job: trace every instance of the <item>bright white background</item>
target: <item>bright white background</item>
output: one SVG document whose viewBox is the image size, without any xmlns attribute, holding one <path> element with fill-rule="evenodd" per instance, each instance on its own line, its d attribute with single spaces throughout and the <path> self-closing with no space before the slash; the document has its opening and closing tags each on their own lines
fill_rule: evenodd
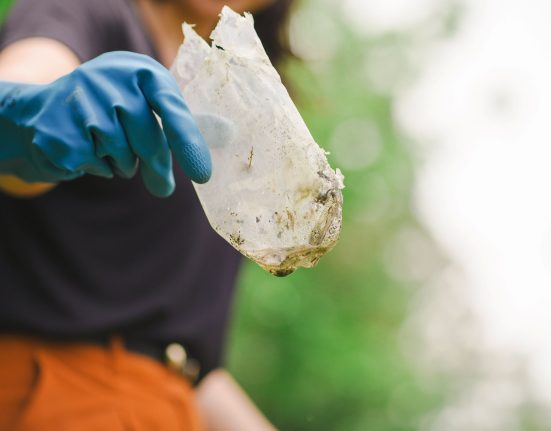
<svg viewBox="0 0 551 431">
<path fill-rule="evenodd" d="M 419 157 L 415 204 L 419 217 L 453 262 L 447 269 L 433 278 L 421 296 L 414 320 L 426 344 L 423 349 L 428 363 L 457 375 L 463 379 L 445 409 L 428 418 L 424 428 L 432 430 L 521 430 L 522 408 L 528 404 L 536 407 L 536 426 L 551 430 L 551 249 L 551 3 L 547 0 L 463 0 L 464 15 L 457 33 L 423 48 L 418 76 L 407 88 L 398 91 L 395 115 L 404 132 L 417 143 L 416 152 Z M 434 17 L 444 0 L 345 0 L 342 5 L 356 29 L 370 35 L 407 30 Z"/>
</svg>

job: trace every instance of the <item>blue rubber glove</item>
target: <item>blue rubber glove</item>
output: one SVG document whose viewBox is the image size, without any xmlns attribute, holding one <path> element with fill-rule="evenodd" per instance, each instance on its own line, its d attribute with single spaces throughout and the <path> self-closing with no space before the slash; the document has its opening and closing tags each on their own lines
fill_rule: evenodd
<svg viewBox="0 0 551 431">
<path fill-rule="evenodd" d="M 161 197 L 170 195 L 175 187 L 172 169 L 171 152 L 189 178 L 198 183 L 207 182 L 211 174 L 211 161 L 208 149 L 181 95 L 176 82 L 164 67 L 149 57 L 127 52 L 114 52 L 102 55 L 80 66 L 76 70 L 48 85 L 35 85 L 0 82 L 0 173 L 14 175 L 28 182 L 56 182 L 73 179 L 88 173 L 109 178 L 115 175 L 131 178 L 139 167 L 145 186 L 154 195 Z M 163 127 L 159 125 L 154 112 L 160 117 Z"/>
</svg>

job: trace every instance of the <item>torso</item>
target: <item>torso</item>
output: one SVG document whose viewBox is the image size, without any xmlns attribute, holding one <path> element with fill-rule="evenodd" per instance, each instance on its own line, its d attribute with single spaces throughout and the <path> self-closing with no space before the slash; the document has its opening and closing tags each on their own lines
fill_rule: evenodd
<svg viewBox="0 0 551 431">
<path fill-rule="evenodd" d="M 157 199 L 148 194 L 139 177 L 129 180 L 118 179 L 108 180 L 90 176 L 62 184 L 47 194 L 33 199 L 23 200 L 0 194 L 0 331 L 29 333 L 57 338 L 83 339 L 116 333 L 157 343 L 182 342 L 202 364 L 204 372 L 218 365 L 239 262 L 239 255 L 210 228 L 191 184 L 180 169 L 175 168 L 176 192 L 169 199 Z M 87 0 L 18 0 L 0 35 L 0 44 L 39 33 L 63 39 L 84 61 L 105 51 L 126 50 L 146 54 L 160 59 L 155 47 L 129 3 L 124 0 L 103 0 L 91 2 Z M 78 17 L 83 13 L 82 22 L 65 21 L 66 16 Z M 55 14 L 61 6 L 67 15 Z"/>
</svg>

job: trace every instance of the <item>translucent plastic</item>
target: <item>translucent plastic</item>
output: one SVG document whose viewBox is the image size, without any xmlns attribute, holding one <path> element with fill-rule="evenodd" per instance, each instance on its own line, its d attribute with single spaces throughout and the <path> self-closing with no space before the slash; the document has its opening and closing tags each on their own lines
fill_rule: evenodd
<svg viewBox="0 0 551 431">
<path fill-rule="evenodd" d="M 291 273 L 298 267 L 311 267 L 337 242 L 341 226 L 343 176 L 330 168 L 323 150 L 316 144 L 266 54 L 254 30 L 252 15 L 241 16 L 224 6 L 219 23 L 211 35 L 212 47 L 198 36 L 190 25 L 184 24 L 185 41 L 172 68 L 184 96 L 210 146 L 213 160 L 213 175 L 208 183 L 194 186 L 212 227 L 239 251 L 275 275 L 282 276 Z"/>
</svg>

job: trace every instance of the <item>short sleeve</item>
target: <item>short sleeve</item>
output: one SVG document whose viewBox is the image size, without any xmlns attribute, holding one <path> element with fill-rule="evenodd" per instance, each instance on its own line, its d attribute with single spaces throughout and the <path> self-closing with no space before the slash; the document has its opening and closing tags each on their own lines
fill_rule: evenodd
<svg viewBox="0 0 551 431">
<path fill-rule="evenodd" d="M 113 16 L 109 0 L 16 0 L 16 1 L 0 29 L 0 49 L 4 48 L 10 44 L 23 39 L 34 37 L 43 37 L 57 40 L 69 47 L 82 62 L 87 61 L 108 50 L 106 46 L 108 39 Z"/>
</svg>

